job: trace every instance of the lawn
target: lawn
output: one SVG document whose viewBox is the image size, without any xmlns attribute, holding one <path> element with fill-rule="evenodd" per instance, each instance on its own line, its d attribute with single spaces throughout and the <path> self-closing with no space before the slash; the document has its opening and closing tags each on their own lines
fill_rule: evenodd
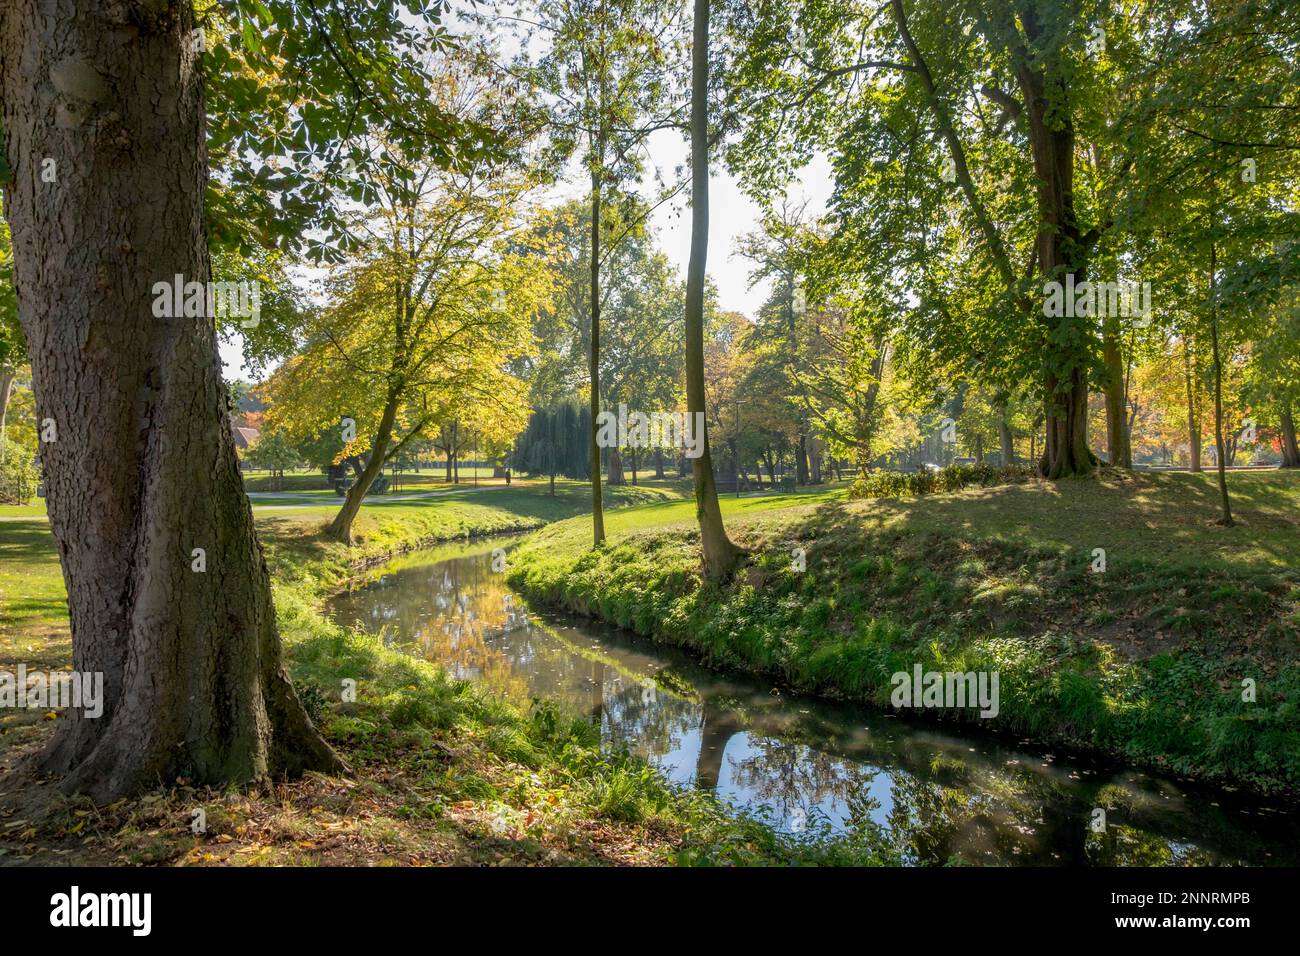
<svg viewBox="0 0 1300 956">
<path fill-rule="evenodd" d="M 297 865 L 593 865 L 882 863 L 886 849 L 810 834 L 798 839 L 780 835 L 759 821 L 731 813 L 709 794 L 673 790 L 652 768 L 624 753 L 601 753 L 595 728 L 540 703 L 528 714 L 466 682 L 323 618 L 316 610 L 322 597 L 371 562 L 429 542 L 524 528 L 580 513 L 589 503 L 587 486 L 565 482 L 554 496 L 540 485 L 364 508 L 358 522 L 359 543 L 352 550 L 322 538 L 319 511 L 256 515 L 272 571 L 278 619 L 295 685 L 317 724 L 355 771 L 346 779 L 311 775 L 267 792 L 192 788 L 185 780 L 105 808 L 56 795 L 48 782 L 26 778 L 0 806 L 0 859 L 46 864 Z M 44 519 L 0 523 L 0 670 L 67 668 L 71 659 L 63 586 L 54 543 Z M 55 725 L 46 713 L 19 708 L 0 716 L 0 778 L 10 785 L 22 759 L 39 749 Z M 610 489 L 608 507 L 678 494 L 672 487 Z M 345 678 L 356 682 L 356 701 L 344 701 L 338 690 Z M 196 834 L 189 828 L 196 808 L 204 812 L 207 832 Z"/>
<path fill-rule="evenodd" d="M 1168 771 L 1300 795 L 1300 474 L 1232 473 L 1237 526 L 1218 527 L 1213 476 L 1182 474 L 1005 486 L 921 498 L 846 501 L 838 493 L 723 502 L 730 532 L 749 552 L 748 563 L 733 582 L 702 587 L 689 503 L 652 504 L 622 511 L 610 522 L 608 546 L 592 552 L 582 519 L 559 522 L 529 538 L 512 556 L 511 583 L 538 601 L 564 606 L 691 649 L 715 665 L 757 672 L 804 691 L 889 705 L 892 675 L 921 663 L 926 670 L 997 671 L 1002 675 L 1003 712 L 987 726 L 1057 745 L 1112 754 Z M 1256 700 L 1244 701 L 1242 680 L 1254 681 Z M 969 713 L 935 710 L 934 716 L 968 720 Z"/>
</svg>

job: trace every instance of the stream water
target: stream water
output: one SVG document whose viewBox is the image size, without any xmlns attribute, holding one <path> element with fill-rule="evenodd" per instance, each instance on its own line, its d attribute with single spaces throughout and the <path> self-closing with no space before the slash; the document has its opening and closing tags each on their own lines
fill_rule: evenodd
<svg viewBox="0 0 1300 956">
<path fill-rule="evenodd" d="M 837 831 L 876 825 L 916 864 L 963 863 L 1005 865 L 1295 865 L 1300 862 L 1300 817 L 1294 808 L 1234 792 L 1207 789 L 1113 764 L 1072 758 L 1037 745 L 905 718 L 867 707 L 796 696 L 755 678 L 708 670 L 683 653 L 587 619 L 529 609 L 493 567 L 493 551 L 509 544 L 498 539 L 407 556 L 372 575 L 372 583 L 334 597 L 329 611 L 337 621 L 373 632 L 386 643 L 440 663 L 453 673 L 527 706 L 534 698 L 550 699 L 597 722 L 605 745 L 626 747 L 649 760 L 678 785 L 707 788 L 733 804 L 768 814 L 771 823 L 789 831 L 830 827 Z M 1093 829 L 1095 808 L 1105 808 L 1105 830 Z"/>
</svg>

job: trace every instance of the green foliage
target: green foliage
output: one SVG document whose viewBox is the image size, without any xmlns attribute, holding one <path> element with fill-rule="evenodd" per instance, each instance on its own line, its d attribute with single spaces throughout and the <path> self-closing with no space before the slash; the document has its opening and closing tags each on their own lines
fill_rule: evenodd
<svg viewBox="0 0 1300 956">
<path fill-rule="evenodd" d="M 374 182 L 357 174 L 379 164 L 370 135 L 380 130 L 395 148 L 443 169 L 505 158 L 510 151 L 498 127 L 448 109 L 436 63 L 461 45 L 441 23 L 448 7 L 444 0 L 421 0 L 403 5 L 386 0 L 206 0 L 195 7 L 203 32 L 208 118 L 208 153 L 215 173 L 209 180 L 208 208 L 213 244 L 250 254 L 256 245 L 304 251 L 316 260 L 338 261 L 357 241 L 346 215 L 347 204 L 375 199 Z"/>
<path fill-rule="evenodd" d="M 40 481 L 40 474 L 35 464 L 33 455 L 25 448 L 11 440 L 6 443 L 5 454 L 0 461 L 0 504 L 15 505 L 25 505 L 34 500 Z"/>
<path fill-rule="evenodd" d="M 699 548 L 688 532 L 654 526 L 671 518 L 650 510 L 624 513 L 626 527 L 639 515 L 641 531 L 613 533 L 608 546 L 595 552 L 564 522 L 529 538 L 512 556 L 510 582 L 532 598 L 587 614 L 689 649 L 713 666 L 758 672 L 798 690 L 889 706 L 892 675 L 921 663 L 926 670 L 997 671 L 1000 675 L 1001 713 L 982 727 L 1103 753 L 1176 773 L 1280 792 L 1300 785 L 1300 659 L 1293 650 L 1300 631 L 1294 565 L 1225 561 L 1182 544 L 1168 553 L 1148 550 L 1162 539 L 1143 525 L 1158 520 L 1163 530 L 1190 488 L 1165 497 L 1144 483 L 1114 485 L 1093 496 L 1095 482 L 1077 483 L 1095 517 L 1099 501 L 1124 512 L 1103 528 L 1078 514 L 1048 528 L 1042 510 L 1015 511 L 984 500 L 939 496 L 896 506 L 877 500 L 851 511 L 834 505 L 774 514 L 762 524 L 729 524 L 756 560 L 731 583 L 703 586 L 696 575 Z M 1062 544 L 1061 537 L 1106 543 L 1111 555 L 1104 575 L 1092 570 L 1090 549 Z M 1274 514 L 1291 506 L 1294 481 L 1265 486 Z M 807 571 L 791 569 L 789 542 L 807 549 Z M 990 490 L 1008 500 L 1026 501 L 1030 489 L 1001 486 Z M 1257 680 L 1258 701 L 1242 701 L 1242 677 Z M 1258 508 L 1265 500 L 1247 486 L 1238 490 Z M 1034 496 L 1061 497 L 1061 487 L 1046 486 Z M 936 713 L 944 719 L 974 719 L 960 711 Z M 1115 526 L 1134 529 L 1122 541 Z M 937 518 L 917 521 L 928 507 Z"/>
<path fill-rule="evenodd" d="M 873 471 L 856 478 L 849 491 L 849 498 L 910 497 L 956 491 L 966 487 L 989 487 L 998 485 L 1021 483 L 1037 480 L 1037 469 L 1032 466 L 972 464 L 952 464 L 937 470 L 923 469 L 915 472 Z"/>
</svg>

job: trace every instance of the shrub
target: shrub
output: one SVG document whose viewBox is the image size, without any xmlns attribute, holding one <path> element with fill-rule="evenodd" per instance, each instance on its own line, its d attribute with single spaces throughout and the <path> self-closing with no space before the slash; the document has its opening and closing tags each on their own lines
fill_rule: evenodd
<svg viewBox="0 0 1300 956">
<path fill-rule="evenodd" d="M 986 487 L 1027 482 L 1037 477 L 1036 468 L 1026 465 L 953 464 L 936 471 L 922 470 L 915 472 L 875 471 L 856 479 L 849 491 L 849 498 L 911 497 L 956 491 L 966 487 Z"/>
<path fill-rule="evenodd" d="M 11 504 L 24 505 L 29 503 L 35 496 L 40 480 L 40 476 L 33 459 L 25 449 L 10 442 L 4 461 L 0 463 L 0 504 Z"/>
</svg>

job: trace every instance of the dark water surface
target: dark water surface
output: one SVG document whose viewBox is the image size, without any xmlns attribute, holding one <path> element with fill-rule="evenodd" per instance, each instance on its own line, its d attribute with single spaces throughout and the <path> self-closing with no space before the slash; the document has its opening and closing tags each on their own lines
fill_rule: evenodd
<svg viewBox="0 0 1300 956">
<path fill-rule="evenodd" d="M 599 723 L 604 743 L 624 746 L 648 759 L 677 784 L 707 788 L 739 806 L 768 809 L 772 823 L 791 831 L 828 826 L 840 831 L 877 824 L 914 863 L 1127 865 L 1300 864 L 1300 818 L 1295 808 L 1243 795 L 1194 787 L 1132 769 L 1080 760 L 1034 745 L 904 719 L 865 706 L 833 703 L 789 694 L 759 680 L 705 669 L 682 652 L 585 619 L 531 610 L 505 585 L 505 574 L 493 570 L 493 551 L 509 544 L 494 540 L 408 556 L 377 572 L 374 583 L 334 598 L 328 610 L 337 621 L 362 628 L 519 703 L 548 698 Z M 1105 807 L 1106 830 L 1092 831 L 1093 810 Z"/>
</svg>

